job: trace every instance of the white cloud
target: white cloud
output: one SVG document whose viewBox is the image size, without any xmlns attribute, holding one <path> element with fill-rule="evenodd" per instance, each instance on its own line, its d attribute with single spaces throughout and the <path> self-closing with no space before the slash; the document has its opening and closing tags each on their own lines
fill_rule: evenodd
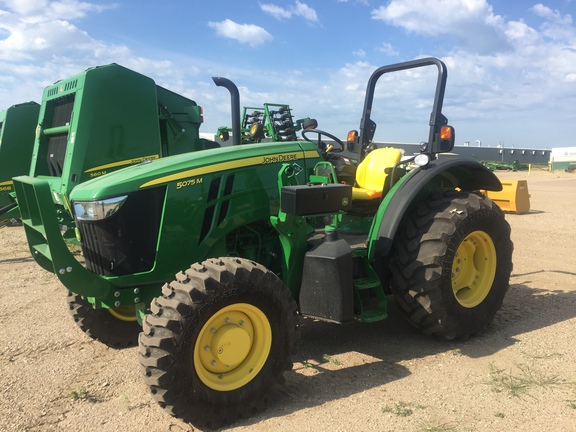
<svg viewBox="0 0 576 432">
<path fill-rule="evenodd" d="M 288 19 L 292 17 L 292 12 L 279 6 L 270 4 L 264 4 L 260 5 L 262 11 L 271 15 L 275 18 L 280 20 L 284 19 Z"/>
<path fill-rule="evenodd" d="M 0 3 L 4 5 L 9 10 L 20 17 L 24 21 L 30 23 L 47 21 L 57 19 L 73 20 L 85 17 L 89 12 L 101 12 L 105 10 L 117 7 L 117 4 L 112 3 L 108 4 L 97 4 L 75 0 L 63 0 L 59 1 L 39 0 L 2 0 Z"/>
<path fill-rule="evenodd" d="M 572 25 L 572 19 L 570 15 L 562 16 L 558 10 L 553 10 L 546 6 L 542 4 L 535 4 L 531 9 L 535 14 L 542 17 L 560 24 Z"/>
<path fill-rule="evenodd" d="M 353 51 L 353 55 L 354 55 L 360 58 L 365 58 L 366 56 L 366 52 L 362 49 L 357 50 Z"/>
<path fill-rule="evenodd" d="M 566 40 L 571 40 L 572 42 L 576 42 L 576 31 L 573 25 L 572 16 L 568 14 L 562 15 L 559 11 L 551 9 L 541 4 L 538 4 L 529 9 L 534 13 L 545 20 L 545 21 L 541 28 L 543 35 L 551 39 L 559 41 Z"/>
<path fill-rule="evenodd" d="M 252 24 L 239 24 L 229 19 L 219 22 L 209 22 L 208 26 L 214 29 L 218 35 L 227 38 L 234 39 L 242 43 L 248 44 L 252 46 L 256 46 L 264 43 L 273 40 L 273 36 L 263 28 Z"/>
<path fill-rule="evenodd" d="M 508 49 L 504 33 L 502 17 L 494 14 L 492 6 L 485 0 L 443 0 L 440 8 L 437 0 L 393 0 L 386 6 L 382 6 L 372 11 L 372 19 L 381 20 L 388 24 L 403 28 L 412 33 L 421 35 L 440 36 L 450 36 L 456 44 L 465 49 L 483 53 Z"/>
<path fill-rule="evenodd" d="M 317 22 L 318 18 L 315 10 L 304 3 L 302 3 L 298 0 L 296 0 L 296 5 L 294 11 L 294 15 L 298 15 L 311 22 Z"/>
<path fill-rule="evenodd" d="M 7 26 L 3 25 L 2 28 L 10 35 L 0 41 L 0 59 L 14 61 L 27 59 L 37 61 L 42 59 L 47 60 L 53 55 L 53 51 L 56 47 L 60 47 L 60 53 L 73 51 L 82 46 L 86 47 L 90 45 L 94 42 L 88 35 L 69 22 L 60 20 L 53 20 L 40 23 L 30 24 L 26 24 L 21 22 L 14 25 Z"/>
<path fill-rule="evenodd" d="M 100 12 L 115 7 L 113 4 L 105 5 L 97 5 L 76 0 L 49 1 L 45 0 L 2 0 L 0 3 L 7 9 L 0 12 L 3 18 L 0 22 L 0 33 L 6 35 L 0 42 L 0 59 L 10 62 L 27 60 L 42 61 L 49 61 L 54 55 L 65 56 L 72 53 L 76 56 L 95 50 L 99 43 L 77 27 L 71 21 L 82 18 L 89 12 Z"/>
<path fill-rule="evenodd" d="M 389 56 L 393 56 L 394 57 L 399 55 L 399 52 L 389 43 L 383 43 L 377 50 Z"/>
<path fill-rule="evenodd" d="M 310 22 L 315 23 L 319 21 L 316 11 L 308 5 L 297 0 L 295 0 L 295 5 L 285 8 L 271 4 L 261 4 L 260 6 L 261 10 L 279 20 L 288 19 L 292 18 L 292 16 L 299 16 Z"/>
<path fill-rule="evenodd" d="M 47 0 L 0 0 L 0 77 L 0 100 L 6 105 L 31 100 L 39 101 L 43 88 L 60 79 L 76 74 L 89 67 L 117 62 L 142 73 L 151 74 L 174 69 L 168 61 L 157 61 L 137 56 L 127 46 L 110 44 L 95 39 L 75 25 L 72 21 L 83 18 L 91 13 L 98 13 L 116 6 L 114 4 L 100 5 L 74 0 L 51 1 Z M 195 71 L 191 66 L 186 72 L 193 75 Z"/>
</svg>

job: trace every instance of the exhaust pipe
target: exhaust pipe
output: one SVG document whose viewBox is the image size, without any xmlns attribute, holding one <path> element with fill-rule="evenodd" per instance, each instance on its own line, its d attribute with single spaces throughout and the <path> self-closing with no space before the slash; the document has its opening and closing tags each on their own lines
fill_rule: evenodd
<svg viewBox="0 0 576 432">
<path fill-rule="evenodd" d="M 226 78 L 220 77 L 211 77 L 216 85 L 224 87 L 230 92 L 231 100 L 232 131 L 232 144 L 237 145 L 241 144 L 240 119 L 240 101 L 239 92 L 237 86 L 230 80 Z"/>
</svg>

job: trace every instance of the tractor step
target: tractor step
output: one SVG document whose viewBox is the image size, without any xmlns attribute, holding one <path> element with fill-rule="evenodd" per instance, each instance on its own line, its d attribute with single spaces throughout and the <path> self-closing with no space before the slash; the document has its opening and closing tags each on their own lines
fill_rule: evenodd
<svg viewBox="0 0 576 432">
<path fill-rule="evenodd" d="M 367 323 L 380 321 L 386 319 L 388 315 L 385 307 L 384 310 L 380 309 L 376 309 L 364 311 L 360 316 L 356 317 L 358 321 Z"/>
<path fill-rule="evenodd" d="M 358 254 L 355 259 L 359 260 L 364 276 L 353 280 L 355 308 L 355 319 L 362 322 L 376 322 L 387 318 L 387 302 L 385 293 L 378 277 L 369 263 L 366 256 Z"/>
<path fill-rule="evenodd" d="M 377 279 L 371 278 L 366 278 L 356 279 L 352 282 L 354 283 L 354 287 L 359 290 L 376 289 L 381 287 L 380 281 Z"/>
</svg>

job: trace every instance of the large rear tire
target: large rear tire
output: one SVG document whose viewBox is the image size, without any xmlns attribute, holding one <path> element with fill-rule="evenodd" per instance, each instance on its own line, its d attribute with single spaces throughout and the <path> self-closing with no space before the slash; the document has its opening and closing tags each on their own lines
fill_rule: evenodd
<svg viewBox="0 0 576 432">
<path fill-rule="evenodd" d="M 394 254 L 391 261 L 392 279 L 391 288 L 399 308 L 408 321 L 424 333 L 448 340 L 457 338 L 464 339 L 483 330 L 489 324 L 501 306 L 509 285 L 509 279 L 512 268 L 513 245 L 510 239 L 510 228 L 501 210 L 489 199 L 479 194 L 464 192 L 450 191 L 440 195 L 435 195 L 404 220 L 394 243 Z"/>
<path fill-rule="evenodd" d="M 283 382 L 283 372 L 292 368 L 290 357 L 294 352 L 296 332 L 296 304 L 290 292 L 278 277 L 259 264 L 241 258 L 220 258 L 193 265 L 186 271 L 176 276 L 177 280 L 163 286 L 163 295 L 152 302 L 152 313 L 146 316 L 139 342 L 139 355 L 146 381 L 156 401 L 172 415 L 200 427 L 215 428 L 234 421 L 239 417 L 246 417 L 264 408 L 269 394 L 276 384 Z"/>
<path fill-rule="evenodd" d="M 137 322 L 134 308 L 121 308 L 105 309 L 107 308 L 96 309 L 84 298 L 68 290 L 67 300 L 69 311 L 75 321 L 82 331 L 92 338 L 101 342 L 113 348 L 124 348 L 136 346 L 138 339 L 138 335 L 141 331 L 141 325 Z"/>
</svg>

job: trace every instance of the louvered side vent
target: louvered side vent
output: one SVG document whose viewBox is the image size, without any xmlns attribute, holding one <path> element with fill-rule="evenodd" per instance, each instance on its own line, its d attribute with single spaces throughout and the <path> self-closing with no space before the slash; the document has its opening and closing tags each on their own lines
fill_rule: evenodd
<svg viewBox="0 0 576 432">
<path fill-rule="evenodd" d="M 55 86 L 57 87 L 50 88 L 47 92 L 47 96 L 50 97 L 57 95 L 59 90 L 58 91 L 59 87 Z"/>
<path fill-rule="evenodd" d="M 79 80 L 75 79 L 74 80 L 67 82 L 64 87 L 64 91 L 68 91 L 76 88 L 78 81 Z"/>
<path fill-rule="evenodd" d="M 202 227 L 199 239 L 199 244 L 205 239 L 211 229 L 215 213 L 216 202 L 215 201 L 217 198 L 220 185 L 221 178 L 219 177 L 212 180 L 210 184 L 207 200 L 207 206 L 205 211 L 203 220 Z"/>
</svg>

